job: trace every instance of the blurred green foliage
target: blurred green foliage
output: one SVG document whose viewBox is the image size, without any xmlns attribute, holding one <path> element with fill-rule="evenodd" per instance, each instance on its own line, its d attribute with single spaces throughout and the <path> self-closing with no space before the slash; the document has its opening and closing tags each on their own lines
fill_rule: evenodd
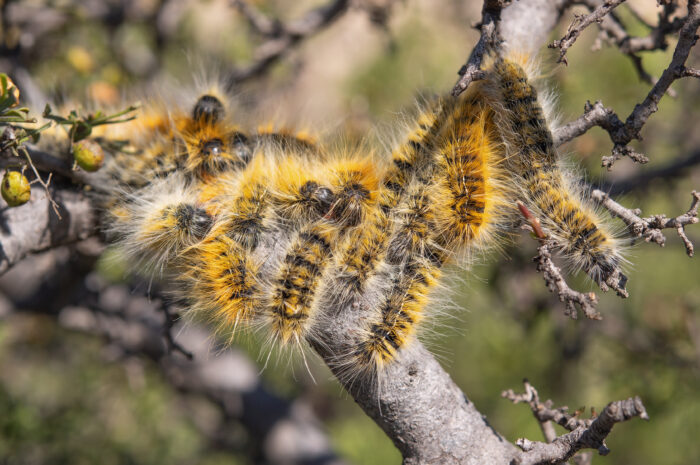
<svg viewBox="0 0 700 465">
<path fill-rule="evenodd" d="M 491 423 L 511 441 L 521 436 L 540 440 L 542 434 L 527 407 L 502 400 L 498 393 L 507 388 L 521 389 L 525 377 L 557 405 L 604 407 L 607 402 L 635 395 L 642 397 L 652 421 L 634 420 L 616 427 L 607 442 L 613 452 L 607 457 L 594 457 L 594 464 L 700 464 L 700 339 L 699 265 L 697 258 L 689 259 L 673 230 L 667 230 L 666 248 L 642 243 L 629 248 L 629 300 L 599 294 L 603 321 L 571 321 L 562 316 L 563 306 L 548 293 L 530 258 L 535 254 L 535 242 L 524 235 L 468 272 L 457 270 L 464 283 L 454 285 L 454 315 L 439 321 L 428 340 L 453 378 Z M 93 354 L 102 350 L 100 341 L 43 330 L 48 334 L 33 340 L 17 322 L 0 324 L 0 455 L 27 458 L 9 463 L 247 463 L 244 457 L 207 452 L 173 390 L 145 362 L 139 387 L 132 386 L 122 364 L 106 364 Z M 297 72 L 284 63 L 268 85 L 254 83 L 239 90 L 252 102 L 274 88 L 299 100 L 310 99 L 325 86 L 333 86 L 343 114 L 328 102 L 328 119 L 361 118 L 366 126 L 388 125 L 422 93 L 448 91 L 476 35 L 465 27 L 479 13 L 445 0 L 437 8 L 412 0 L 398 8 L 386 36 L 357 18 L 333 27 L 370 43 L 364 58 L 339 79 L 325 81 L 323 75 L 310 85 L 293 87 Z M 118 89 L 145 80 L 155 62 L 162 66 L 157 76 L 173 75 L 183 81 L 206 72 L 202 64 L 192 65 L 191 53 L 226 66 L 251 59 L 254 42 L 242 20 L 231 13 L 232 28 L 212 29 L 208 1 L 187 12 L 181 26 L 165 45 L 158 45 L 147 23 L 123 23 L 117 32 L 81 18 L 58 36 L 56 52 L 33 63 L 30 70 L 41 84 L 58 86 L 65 95 L 79 95 L 99 81 Z M 590 182 L 598 183 L 650 170 L 698 148 L 697 123 L 700 98 L 697 82 L 683 81 L 673 85 L 681 98 L 665 98 L 643 131 L 644 141 L 633 144 L 650 157 L 650 165 L 642 167 L 621 159 L 609 174 L 600 167 L 600 156 L 609 154 L 611 144 L 606 133 L 596 128 L 562 148 Z M 554 52 L 542 51 L 543 68 L 558 99 L 557 108 L 562 122 L 578 117 L 586 100 L 601 100 L 624 118 L 645 96 L 650 84 L 640 82 L 630 61 L 615 49 L 590 50 L 596 32 L 591 27 L 568 53 L 569 66 L 554 66 Z M 277 363 L 263 372 L 264 380 L 280 394 L 312 396 L 337 450 L 355 464 L 400 463 L 400 455 L 379 428 L 342 391 L 317 359 L 311 366 L 318 384 L 311 383 L 300 360 Z M 629 207 L 640 207 L 645 214 L 686 212 L 690 201 L 689 191 L 700 186 L 698 169 L 671 184 L 657 182 L 617 199 Z M 309 62 L 328 60 L 327 69 L 339 58 L 321 52 L 320 41 L 312 39 L 294 59 Z M 657 77 L 671 57 L 672 45 L 668 51 L 644 54 L 644 67 Z M 291 17 L 284 2 L 262 2 L 265 12 Z M 254 359 L 260 355 L 259 343 L 251 339 L 242 344 Z M 688 227 L 689 237 L 700 247 L 700 227 Z M 593 289 L 591 283 L 580 277 L 571 281 L 578 289 Z M 333 40 L 333 28 L 320 39 L 339 46 L 347 43 Z M 560 37 L 568 24 L 565 19 L 556 35 Z M 633 23 L 631 16 L 622 12 L 623 20 Z M 274 104 L 284 107 L 282 97 Z"/>
<path fill-rule="evenodd" d="M 237 457 L 229 454 L 207 452 L 202 438 L 190 417 L 190 407 L 155 374 L 156 370 L 143 360 L 128 359 L 105 365 L 103 352 L 109 349 L 98 339 L 60 330 L 48 317 L 18 316 L 0 325 L 0 453 L 2 463 L 10 465 L 41 464 L 177 464 L 200 463 L 213 465 L 219 463 L 245 463 Z"/>
</svg>

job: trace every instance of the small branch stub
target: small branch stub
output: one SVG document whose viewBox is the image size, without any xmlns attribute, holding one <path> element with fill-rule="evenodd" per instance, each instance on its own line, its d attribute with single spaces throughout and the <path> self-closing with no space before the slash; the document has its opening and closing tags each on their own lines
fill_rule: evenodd
<svg viewBox="0 0 700 465">
<path fill-rule="evenodd" d="M 691 258 L 694 254 L 694 246 L 685 233 L 685 226 L 698 223 L 698 208 L 700 204 L 700 192 L 692 191 L 692 200 L 689 210 L 684 214 L 674 218 L 668 218 L 663 214 L 645 218 L 640 218 L 641 209 L 629 209 L 612 200 L 605 192 L 596 189 L 592 193 L 592 198 L 607 209 L 612 215 L 620 218 L 628 227 L 629 232 L 636 238 L 643 238 L 647 242 L 652 242 L 664 247 L 666 238 L 661 231 L 665 229 L 675 229 L 685 246 L 687 255 Z"/>
</svg>

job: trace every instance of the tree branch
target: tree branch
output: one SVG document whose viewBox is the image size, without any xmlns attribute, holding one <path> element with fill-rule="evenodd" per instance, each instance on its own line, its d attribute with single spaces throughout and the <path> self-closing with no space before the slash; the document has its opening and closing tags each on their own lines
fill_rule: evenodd
<svg viewBox="0 0 700 465">
<path fill-rule="evenodd" d="M 73 189 L 58 186 L 53 183 L 49 188 L 50 195 L 56 203 L 62 218 L 58 218 L 52 207 L 46 192 L 39 189 L 32 189 L 31 201 L 19 207 L 6 208 L 0 212 L 0 276 L 27 255 L 84 239 L 96 232 L 96 213 L 93 204 L 84 193 Z"/>
<path fill-rule="evenodd" d="M 663 214 L 645 218 L 640 218 L 641 210 L 637 209 L 633 210 L 624 207 L 610 198 L 607 194 L 600 190 L 594 190 L 591 194 L 592 198 L 602 205 L 613 215 L 618 217 L 627 225 L 630 232 L 635 238 L 643 238 L 647 242 L 653 242 L 663 247 L 666 239 L 661 230 L 669 228 L 675 229 L 685 245 L 686 252 L 690 258 L 694 255 L 694 246 L 685 233 L 685 226 L 698 223 L 698 207 L 700 203 L 700 193 L 692 191 L 693 200 L 689 209 L 686 213 L 674 218 L 668 218 Z"/>
<path fill-rule="evenodd" d="M 321 30 L 327 27 L 340 18 L 350 5 L 350 0 L 333 0 L 328 4 L 310 11 L 301 18 L 287 24 L 267 18 L 243 0 L 235 0 L 231 3 L 242 12 L 256 31 L 269 38 L 254 51 L 255 61 L 244 68 L 232 71 L 226 81 L 227 89 L 232 89 L 243 81 L 256 77 L 265 72 L 268 68 L 305 39 L 312 36 Z"/>
<path fill-rule="evenodd" d="M 485 75 L 481 69 L 482 60 L 487 51 L 496 47 L 501 41 L 498 30 L 502 9 L 511 4 L 510 0 L 485 0 L 483 4 L 482 15 L 482 20 L 479 26 L 481 31 L 481 35 L 479 40 L 473 49 L 466 63 L 461 68 L 458 73 L 461 76 L 453 88 L 451 93 L 455 97 L 465 91 L 471 82 L 483 79 Z"/>
<path fill-rule="evenodd" d="M 664 28 L 664 34 L 672 31 L 681 24 L 679 38 L 671 62 L 653 86 L 642 103 L 636 105 L 623 124 L 615 112 L 605 107 L 599 101 L 594 104 L 587 103 L 584 108 L 584 114 L 579 118 L 555 131 L 555 143 L 559 145 L 584 133 L 594 126 L 599 126 L 607 131 L 614 145 L 611 156 L 602 157 L 602 166 L 610 169 L 616 160 L 626 156 L 638 163 L 646 163 L 650 160 L 645 156 L 633 150 L 628 144 L 635 139 L 641 140 L 640 131 L 650 116 L 658 110 L 658 103 L 674 81 L 685 76 L 694 76 L 692 69 L 689 73 L 685 65 L 691 49 L 697 41 L 696 31 L 700 25 L 700 5 L 697 0 L 690 0 L 688 6 L 688 15 L 680 21 L 671 23 Z M 605 5 L 610 5 L 615 2 L 607 1 L 597 11 Z M 626 49 L 622 51 L 633 53 Z"/>
<path fill-rule="evenodd" d="M 606 0 L 590 14 L 586 16 L 580 15 L 575 16 L 575 19 L 568 29 L 566 34 L 562 39 L 554 41 L 548 48 L 560 48 L 560 55 L 558 61 L 560 63 L 568 64 L 565 56 L 568 50 L 575 42 L 583 30 L 593 23 L 599 23 L 603 21 L 603 17 L 626 0 Z"/>
<path fill-rule="evenodd" d="M 610 452 L 605 443 L 605 439 L 610 433 L 615 423 L 626 421 L 635 417 L 639 417 L 645 420 L 649 418 L 644 406 L 638 397 L 612 402 L 605 407 L 599 416 L 589 419 L 578 419 L 579 411 L 572 415 L 567 412 L 567 407 L 553 408 L 551 399 L 541 403 L 536 389 L 525 380 L 525 394 L 517 394 L 510 390 L 502 392 L 502 397 L 509 399 L 514 403 L 525 402 L 529 404 L 534 416 L 541 425 L 553 421 L 571 432 L 567 434 L 551 439 L 546 443 L 533 441 L 523 438 L 519 439 L 515 442 L 523 451 L 514 463 L 521 465 L 535 465 L 561 463 L 567 460 L 580 450 L 586 448 L 597 449 L 600 455 L 606 455 Z"/>
</svg>

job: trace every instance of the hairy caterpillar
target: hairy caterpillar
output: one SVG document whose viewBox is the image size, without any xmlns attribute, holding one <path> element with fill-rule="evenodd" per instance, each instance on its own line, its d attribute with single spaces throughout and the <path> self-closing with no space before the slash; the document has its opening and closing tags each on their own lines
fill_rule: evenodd
<svg viewBox="0 0 700 465">
<path fill-rule="evenodd" d="M 624 295 L 626 277 L 621 271 L 621 246 L 606 221 L 599 215 L 560 165 L 551 134 L 535 89 L 529 81 L 524 69 L 516 62 L 497 58 L 493 60 L 491 78 L 496 98 L 502 106 L 502 133 L 509 146 L 508 164 L 514 174 L 514 183 L 520 187 L 522 196 L 527 204 L 543 222 L 543 225 L 558 248 L 577 269 L 583 269 L 598 285 L 608 285 Z"/>
<path fill-rule="evenodd" d="M 353 348 L 338 357 L 338 367 L 350 377 L 374 378 L 411 343 L 449 264 L 466 267 L 483 251 L 501 245 L 516 223 L 516 200 L 522 200 L 543 220 L 543 226 L 564 256 L 598 283 L 620 289 L 625 286 L 619 242 L 601 217 L 592 209 L 560 165 L 537 93 L 519 63 L 493 56 L 484 68 L 487 77 L 456 99 L 444 97 L 431 100 L 419 111 L 406 136 L 385 158 L 364 146 L 353 149 L 332 147 L 304 132 L 263 124 L 251 129 L 233 121 L 222 96 L 202 94 L 190 110 L 152 114 L 133 129 L 138 155 L 117 155 L 110 171 L 121 191 L 108 201 L 108 230 L 139 270 L 177 280 L 176 296 L 230 340 L 239 327 L 258 328 L 270 340 L 286 345 L 318 344 L 314 327 L 325 324 L 328 307 L 346 307 L 367 294 L 372 295 L 370 317 L 361 323 Z"/>
<path fill-rule="evenodd" d="M 387 249 L 386 261 L 397 266 L 393 273 L 388 293 L 378 308 L 377 317 L 369 324 L 354 356 L 357 372 L 372 375 L 380 373 L 382 366 L 396 357 L 400 349 L 409 342 L 420 322 L 424 317 L 431 293 L 439 283 L 442 266 L 451 260 L 467 265 L 467 257 L 475 250 L 482 249 L 489 244 L 490 235 L 503 221 L 506 192 L 503 169 L 504 147 L 499 142 L 494 126 L 492 110 L 479 101 L 483 91 L 476 86 L 444 109 L 436 120 L 433 148 L 422 174 L 414 176 L 398 206 L 393 234 Z"/>
</svg>

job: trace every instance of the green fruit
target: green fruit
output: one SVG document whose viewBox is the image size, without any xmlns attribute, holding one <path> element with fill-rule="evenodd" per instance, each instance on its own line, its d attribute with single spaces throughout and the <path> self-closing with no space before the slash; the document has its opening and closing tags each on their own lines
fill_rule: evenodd
<svg viewBox="0 0 700 465">
<path fill-rule="evenodd" d="M 91 172 L 97 171 L 104 164 L 104 153 L 100 145 L 91 140 L 83 140 L 73 145 L 73 153 L 74 159 L 79 166 L 86 171 Z"/>
<path fill-rule="evenodd" d="M 31 192 L 30 184 L 27 178 L 20 171 L 6 171 L 2 180 L 1 193 L 3 198 L 11 208 L 22 205 L 30 200 Z"/>
</svg>

